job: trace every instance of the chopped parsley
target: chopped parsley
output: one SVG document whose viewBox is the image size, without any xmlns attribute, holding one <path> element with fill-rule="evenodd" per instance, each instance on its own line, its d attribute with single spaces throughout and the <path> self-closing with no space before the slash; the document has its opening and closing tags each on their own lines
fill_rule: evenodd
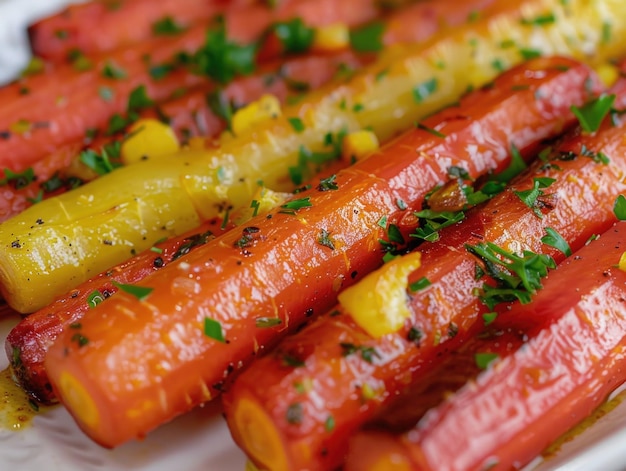
<svg viewBox="0 0 626 471">
<path fill-rule="evenodd" d="M 87 303 L 90 308 L 93 308 L 102 302 L 105 298 L 103 294 L 98 290 L 94 290 L 88 295 L 87 299 Z"/>
<path fill-rule="evenodd" d="M 296 199 L 289 201 L 279 207 L 283 209 L 279 211 L 280 213 L 291 214 L 295 214 L 295 212 L 303 208 L 309 207 L 313 206 L 310 201 L 310 197 L 303 197 L 305 198 Z"/>
<path fill-rule="evenodd" d="M 320 184 L 316 187 L 320 191 L 326 191 L 337 190 L 339 186 L 335 183 L 336 177 L 337 176 L 334 174 L 324 179 L 320 179 Z"/>
<path fill-rule="evenodd" d="M 626 220 L 626 197 L 620 194 L 616 199 L 614 205 L 613 211 L 618 220 L 622 221 Z"/>
<path fill-rule="evenodd" d="M 572 105 L 571 110 L 577 118 L 583 130 L 588 133 L 596 132 L 599 128 L 605 116 L 609 113 L 616 98 L 614 94 L 609 95 L 603 94 L 597 98 L 587 103 L 581 107 L 573 106 Z"/>
<path fill-rule="evenodd" d="M 259 317 L 255 319 L 255 324 L 257 328 L 269 328 L 281 325 L 283 321 L 279 318 L 275 317 Z"/>
<path fill-rule="evenodd" d="M 232 119 L 235 111 L 235 107 L 232 101 L 227 96 L 223 90 L 219 89 L 208 94 L 206 98 L 208 106 L 215 115 L 225 120 L 228 131 L 232 131 Z"/>
<path fill-rule="evenodd" d="M 499 354 L 488 352 L 477 352 L 475 355 L 475 362 L 479 369 L 487 369 L 491 363 L 499 358 Z"/>
<path fill-rule="evenodd" d="M 104 77 L 116 80 L 126 79 L 128 75 L 124 69 L 118 66 L 114 63 L 110 61 L 107 61 L 104 66 L 102 70 L 102 74 Z"/>
<path fill-rule="evenodd" d="M 140 301 L 144 301 L 152 292 L 155 288 L 141 286 L 130 284 L 122 284 L 112 280 L 112 284 L 120 290 L 129 294 L 133 296 Z"/>
<path fill-rule="evenodd" d="M 175 35 L 179 34 L 185 30 L 185 28 L 177 23 L 171 16 L 167 16 L 153 23 L 152 28 L 152 32 L 156 35 Z"/>
<path fill-rule="evenodd" d="M 218 341 L 222 343 L 227 343 L 223 334 L 222 327 L 219 321 L 217 321 L 208 317 L 204 317 L 204 335 L 214 340 Z"/>
<path fill-rule="evenodd" d="M 466 250 L 477 257 L 482 263 L 482 267 L 477 267 L 477 279 L 486 274 L 496 282 L 495 286 L 485 283 L 476 293 L 484 304 L 492 310 L 494 306 L 500 303 L 518 300 L 523 304 L 529 303 L 532 295 L 542 288 L 541 279 L 547 275 L 548 268 L 555 268 L 556 264 L 550 255 L 538 254 L 525 250 L 521 256 L 512 253 L 490 242 L 473 245 L 465 244 Z"/>
<path fill-rule="evenodd" d="M 359 345 L 354 344 L 345 342 L 341 342 L 339 345 L 342 351 L 342 356 L 346 357 L 352 354 L 359 353 L 362 359 L 368 363 L 372 363 L 374 357 L 380 357 L 380 356 L 374 347 Z"/>
<path fill-rule="evenodd" d="M 546 226 L 546 235 L 541 238 L 542 242 L 547 245 L 555 248 L 567 256 L 571 256 L 572 252 L 570 247 L 566 240 L 554 229 Z"/>
<path fill-rule="evenodd" d="M 414 282 L 409 284 L 409 291 L 413 293 L 420 291 L 431 285 L 431 282 L 425 277 L 423 277 Z"/>
<path fill-rule="evenodd" d="M 413 89 L 413 98 L 416 103 L 421 103 L 437 91 L 438 87 L 438 82 L 436 78 L 431 79 L 417 85 Z"/>
<path fill-rule="evenodd" d="M 545 194 L 543 190 L 556 181 L 555 179 L 547 177 L 538 177 L 533 179 L 533 188 L 528 190 L 520 191 L 513 191 L 535 214 L 538 218 L 543 218 L 540 208 L 541 204 L 539 198 Z"/>
<path fill-rule="evenodd" d="M 443 211 L 439 212 L 428 209 L 414 213 L 420 219 L 421 225 L 409 236 L 430 242 L 434 242 L 438 240 L 439 236 L 438 232 L 442 229 L 457 223 L 463 220 L 465 216 L 464 211 L 449 212 L 451 211 Z"/>
<path fill-rule="evenodd" d="M 35 176 L 34 169 L 30 167 L 21 172 L 14 172 L 6 167 L 4 170 L 4 178 L 0 180 L 0 186 L 11 184 L 15 189 L 21 189 L 26 187 L 35 180 Z"/>
<path fill-rule="evenodd" d="M 303 122 L 300 118 L 296 117 L 291 117 L 287 119 L 289 123 L 292 127 L 296 133 L 300 133 L 304 131 L 305 130 L 305 126 Z"/>
<path fill-rule="evenodd" d="M 335 250 L 335 246 L 334 242 L 330 236 L 330 232 L 324 229 L 321 229 L 319 234 L 317 238 L 317 242 L 321 245 L 330 248 L 331 250 Z"/>
<path fill-rule="evenodd" d="M 273 28 L 275 34 L 282 44 L 284 52 L 289 53 L 303 53 L 309 50 L 313 42 L 315 34 L 314 29 L 305 25 L 301 18 L 298 17 L 288 21 L 276 23 Z"/>
<path fill-rule="evenodd" d="M 241 45 L 228 39 L 223 19 L 218 19 L 216 26 L 208 30 L 204 44 L 194 55 L 191 60 L 192 67 L 195 72 L 206 75 L 221 84 L 226 84 L 239 75 L 248 75 L 254 72 L 257 48 L 256 44 Z"/>
<path fill-rule="evenodd" d="M 357 52 L 377 52 L 383 50 L 383 35 L 385 27 L 384 23 L 380 22 L 375 22 L 368 25 L 350 32 L 350 44 L 352 49 Z"/>
</svg>

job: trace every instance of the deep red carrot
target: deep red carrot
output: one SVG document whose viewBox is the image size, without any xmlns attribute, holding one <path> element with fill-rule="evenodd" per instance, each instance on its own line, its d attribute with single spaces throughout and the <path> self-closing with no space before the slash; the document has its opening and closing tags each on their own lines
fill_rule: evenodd
<svg viewBox="0 0 626 471">
<path fill-rule="evenodd" d="M 255 64 L 253 43 L 261 38 L 270 25 L 280 20 L 288 19 L 293 12 L 305 23 L 343 22 L 350 27 L 366 18 L 350 9 L 364 0 L 342 1 L 342 7 L 336 7 L 332 0 L 300 0 L 275 9 L 265 6 L 240 8 L 227 12 L 224 17 L 224 29 L 229 45 L 224 45 L 217 25 L 209 41 L 204 25 L 196 26 L 170 37 L 151 39 L 129 49 L 122 49 L 69 65 L 48 66 L 45 72 L 27 77 L 0 89 L 0 101 L 3 105 L 0 115 L 0 167 L 19 173 L 62 145 L 82 140 L 89 130 L 111 131 L 110 117 L 127 110 L 131 94 L 143 85 L 147 98 L 159 102 L 170 97 L 182 87 L 190 87 L 205 82 L 206 78 L 189 72 L 174 58 L 192 54 L 207 42 L 206 54 L 214 58 L 235 47 L 232 42 L 245 45 L 246 54 L 237 54 L 237 60 L 226 61 L 232 68 L 222 66 L 203 71 L 219 82 L 227 82 L 240 73 L 250 73 Z M 179 64 L 172 71 L 171 64 Z M 75 70 L 77 66 L 83 70 L 79 73 Z"/>
<path fill-rule="evenodd" d="M 285 102 L 288 96 L 296 96 L 302 89 L 315 90 L 339 75 L 343 68 L 355 71 L 371 60 L 365 56 L 360 57 L 348 50 L 331 55 L 314 55 L 292 58 L 282 63 L 269 64 L 252 76 L 236 79 L 217 92 L 210 83 L 198 85 L 178 98 L 168 100 L 140 111 L 138 117 L 166 120 L 177 135 L 181 143 L 185 143 L 192 137 L 213 138 L 226 128 L 227 123 L 222 115 L 228 109 L 221 109 L 210 100 L 211 96 L 221 96 L 226 106 L 236 108 L 255 100 L 268 93 L 277 97 L 281 102 Z M 17 177 L 0 186 L 0 223 L 20 212 L 35 202 L 66 190 L 78 183 L 70 178 L 72 174 L 68 166 L 77 159 L 82 151 L 89 150 L 99 154 L 103 148 L 117 141 L 123 141 L 123 133 L 112 136 L 101 134 L 94 137 L 89 144 L 73 143 L 61 146 L 43 159 L 36 162 L 32 167 L 34 179 L 31 183 Z"/>
<path fill-rule="evenodd" d="M 410 382 L 418 381 L 424 371 L 456 343 L 465 340 L 489 310 L 473 292 L 482 288 L 482 281 L 475 278 L 476 259 L 464 246 L 487 240 L 516 253 L 526 249 L 537 253 L 546 252 L 558 260 L 565 258 L 561 252 L 542 243 L 547 228 L 553 228 L 573 249 L 580 248 L 591 235 L 603 231 L 614 222 L 613 202 L 617 194 L 626 190 L 623 178 L 626 167 L 622 134 L 625 122 L 613 127 L 608 121 L 597 134 L 575 133 L 553 151 L 547 161 L 538 162 L 530 173 L 468 217 L 461 225 L 448 227 L 441 232 L 439 242 L 420 246 L 422 266 L 410 275 L 409 281 L 414 288 L 408 292 L 409 317 L 400 330 L 376 337 L 357 324 L 346 309 L 339 310 L 337 316 L 327 316 L 280 344 L 275 353 L 260 360 L 242 375 L 225 398 L 227 419 L 236 440 L 259 465 L 275 469 L 299 468 L 308 462 L 310 469 L 322 469 L 339 465 L 346 448 L 348 436 Z M 294 409 L 300 412 L 299 421 L 289 420 Z M 286 366 L 285 356 L 297 359 Z M 306 385 L 304 393 L 295 385 Z M 604 164 L 606 156 L 610 156 L 610 164 Z M 347 351 L 342 345 L 353 346 Z M 368 353 L 370 362 L 362 353 Z M 333 424 L 329 430 L 326 421 Z M 257 442 L 266 444 L 257 448 Z"/>
<path fill-rule="evenodd" d="M 396 470 L 454 470 L 479 469 L 506 470 L 523 467 L 551 443 L 598 407 L 611 391 L 626 381 L 626 373 L 620 360 L 626 348 L 626 272 L 618 267 L 626 246 L 626 223 L 619 223 L 576 253 L 549 275 L 542 289 L 529 305 L 518 304 L 499 311 L 498 318 L 477 338 L 471 341 L 442 365 L 432 377 L 420 382 L 419 390 L 398 397 L 398 408 L 386 412 L 401 419 L 401 425 L 383 417 L 380 425 L 402 426 L 397 434 L 375 429 L 362 432 L 351 439 L 346 469 L 360 471 L 389 469 L 390 463 Z M 427 409 L 434 391 L 442 402 Z M 479 371 L 484 359 L 494 362 L 484 371 Z"/>
<path fill-rule="evenodd" d="M 101 0 L 71 5 L 60 12 L 43 19 L 30 26 L 28 30 L 32 50 L 35 55 L 50 60 L 59 62 L 66 60 L 71 53 L 78 51 L 88 55 L 100 52 L 110 51 L 119 47 L 149 39 L 157 35 L 170 35 L 180 29 L 184 29 L 199 22 L 205 22 L 223 11 L 233 3 L 253 3 L 252 1 L 202 0 L 162 0 L 155 2 L 148 0 Z"/>
<path fill-rule="evenodd" d="M 138 284 L 151 293 L 143 301 L 122 291 L 88 313 L 77 332 L 64 332 L 49 352 L 45 364 L 58 397 L 68 406 L 85 432 L 104 446 L 113 446 L 142 435 L 167 420 L 218 394 L 231 374 L 310 317 L 333 305 L 338 291 L 381 264 L 384 253 L 379 239 L 389 240 L 389 228 L 402 226 L 402 219 L 420 208 L 426 194 L 446 178 L 450 166 L 462 166 L 473 178 L 508 166 L 511 146 L 516 145 L 527 155 L 542 139 L 556 134 L 573 119 L 569 110 L 570 103 L 582 103 L 587 93 L 585 85 L 594 76 L 587 67 L 567 59 L 539 60 L 519 68 L 497 81 L 494 87 L 479 91 L 465 98 L 460 106 L 442 111 L 379 152 L 296 196 L 295 200 L 264 218 L 255 218 L 245 227 L 211 242 Z M 124 358 L 128 351 L 143 359 L 140 373 Z M 77 344 L 77 333 L 90 341 Z M 535 99 L 538 88 L 546 93 Z M 123 369 L 112 366 L 123 361 Z M 161 342 L 148 341 L 157 335 Z"/>
</svg>

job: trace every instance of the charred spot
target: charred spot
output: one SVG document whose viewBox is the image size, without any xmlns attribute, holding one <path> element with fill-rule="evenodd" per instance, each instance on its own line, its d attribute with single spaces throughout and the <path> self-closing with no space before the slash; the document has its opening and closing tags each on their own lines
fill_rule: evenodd
<svg viewBox="0 0 626 471">
<path fill-rule="evenodd" d="M 160 268 L 164 266 L 165 264 L 165 263 L 162 257 L 156 257 L 153 262 L 153 266 L 156 268 Z"/>
</svg>

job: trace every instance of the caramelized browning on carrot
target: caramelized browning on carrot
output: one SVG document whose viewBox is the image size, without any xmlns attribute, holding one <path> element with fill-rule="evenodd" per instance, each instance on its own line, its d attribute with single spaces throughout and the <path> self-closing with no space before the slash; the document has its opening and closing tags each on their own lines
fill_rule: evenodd
<svg viewBox="0 0 626 471">
<path fill-rule="evenodd" d="M 450 356 L 434 375 L 422 380 L 415 391 L 399 396 L 381 418 L 387 429 L 401 425 L 399 433 L 387 433 L 377 429 L 361 432 L 351 439 L 346 470 L 383 470 L 388 463 L 396 463 L 395 469 L 484 469 L 505 470 L 524 466 L 561 435 L 590 414 L 612 391 L 626 380 L 626 374 L 620 361 L 626 349 L 626 272 L 619 268 L 626 246 L 626 223 L 619 223 L 564 262 L 546 280 L 543 288 L 529 305 L 517 304 L 498 311 L 498 317 L 481 335 L 470 341 L 457 353 Z M 433 392 L 438 392 L 439 401 L 426 412 Z M 390 421 L 390 417 L 402 417 L 401 424 Z M 493 361 L 484 371 L 486 361 Z"/>
<path fill-rule="evenodd" d="M 494 86 L 468 96 L 461 105 L 440 112 L 381 151 L 296 196 L 294 200 L 264 218 L 255 218 L 245 227 L 209 243 L 138 284 L 149 295 L 138 298 L 122 291 L 88 313 L 77 331 L 63 333 L 46 357 L 46 367 L 57 394 L 91 438 L 108 447 L 147 433 L 151 429 L 219 393 L 232 373 L 312 316 L 331 307 L 338 291 L 381 264 L 385 248 L 402 248 L 413 220 L 411 210 L 419 210 L 427 193 L 447 178 L 450 167 L 462 167 L 472 179 L 508 166 L 511 146 L 516 144 L 526 156 L 545 138 L 554 136 L 573 120 L 569 106 L 583 103 L 594 77 L 587 67 L 567 59 L 537 60 L 498 79 Z M 148 359 L 136 368 L 126 360 L 130 351 L 135 356 Z"/>
<path fill-rule="evenodd" d="M 409 383 L 419 381 L 423 373 L 455 346 L 469 337 L 490 310 L 474 292 L 483 289 L 483 280 L 475 279 L 477 259 L 465 246 L 489 242 L 512 252 L 528 251 L 550 254 L 556 260 L 562 260 L 565 254 L 542 242 L 550 227 L 574 249 L 581 248 L 591 235 L 606 230 L 614 221 L 613 202 L 618 194 L 626 191 L 623 130 L 626 123 L 620 122 L 616 127 L 607 121 L 598 133 L 576 132 L 535 165 L 529 173 L 480 209 L 468 215 L 462 224 L 442 229 L 438 242 L 421 245 L 421 267 L 410 274 L 408 296 L 409 317 L 400 330 L 378 338 L 368 334 L 363 326 L 357 325 L 350 312 L 342 309 L 322 319 L 280 344 L 274 353 L 260 360 L 242 375 L 225 398 L 227 421 L 236 440 L 259 465 L 275 469 L 297 468 L 309 462 L 312 469 L 325 469 L 339 464 L 346 449 L 347 437 Z M 291 420 L 293 411 L 298 411 L 298 421 Z"/>
</svg>

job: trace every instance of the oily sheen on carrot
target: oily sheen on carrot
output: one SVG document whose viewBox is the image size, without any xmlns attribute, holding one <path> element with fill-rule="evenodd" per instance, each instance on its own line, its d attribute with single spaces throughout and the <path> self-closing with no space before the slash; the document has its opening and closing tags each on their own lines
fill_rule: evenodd
<svg viewBox="0 0 626 471">
<path fill-rule="evenodd" d="M 76 64 L 49 65 L 44 72 L 27 77 L 0 89 L 0 101 L 3 105 L 0 111 L 0 168 L 7 168 L 15 172 L 22 171 L 60 146 L 69 143 L 82 140 L 89 129 L 105 130 L 110 117 L 117 113 L 125 113 L 131 92 L 144 85 L 146 94 L 153 101 L 163 101 L 182 88 L 194 86 L 206 82 L 206 78 L 179 68 L 162 76 L 155 74 L 155 67 L 175 63 L 175 57 L 181 53 L 193 53 L 205 43 L 206 27 L 199 24 L 170 37 L 157 37 L 128 49 L 124 48 L 92 58 L 87 70 L 77 71 Z M 280 7 L 274 10 L 267 6 L 255 8 L 240 8 L 224 15 L 224 23 L 229 40 L 242 44 L 249 44 L 260 39 L 269 26 L 278 20 L 291 18 Z M 359 18 L 345 8 L 332 8 L 332 0 L 301 0 L 296 10 L 303 22 L 344 22 L 350 27 Z M 265 56 L 263 60 L 276 59 L 275 53 L 272 57 Z M 354 2 L 343 2 L 350 5 Z"/>
<path fill-rule="evenodd" d="M 403 227 L 403 219 L 419 209 L 427 193 L 446 179 L 449 166 L 462 166 L 473 178 L 508 166 L 511 146 L 518 146 L 526 156 L 541 140 L 555 135 L 572 120 L 569 105 L 583 102 L 588 92 L 584 85 L 595 82 L 589 68 L 569 59 L 538 59 L 499 78 L 494 86 L 467 96 L 459 106 L 444 110 L 366 159 L 336 174 L 336 178 L 302 192 L 290 204 L 264 217 L 252 219 L 247 226 L 218 238 L 138 284 L 152 290 L 143 301 L 122 291 L 88 313 L 77 332 L 65 331 L 49 351 L 45 364 L 56 393 L 88 435 L 105 446 L 114 446 L 144 434 L 166 421 L 219 394 L 231 375 L 294 328 L 333 305 L 338 291 L 381 264 L 383 255 L 379 239 L 386 238 L 388 223 Z M 140 364 L 126 361 L 129 355 L 146 359 Z M 541 99 L 534 99 L 538 88 L 545 92 Z M 75 334 L 89 340 L 78 345 Z"/>
<path fill-rule="evenodd" d="M 262 359 L 241 375 L 231 391 L 224 398 L 227 419 L 234 438 L 259 465 L 273 469 L 301 468 L 322 469 L 339 465 L 346 450 L 348 437 L 409 383 L 415 382 L 450 349 L 467 339 L 488 309 L 472 291 L 481 288 L 483 281 L 475 278 L 476 258 L 465 249 L 465 245 L 489 241 L 509 251 L 518 252 L 525 250 L 548 254 L 558 261 L 565 257 L 561 252 L 541 242 L 548 226 L 560 234 L 573 250 L 581 247 L 591 236 L 607 229 L 614 221 L 613 200 L 626 189 L 623 178 L 626 171 L 623 135 L 624 122 L 614 127 L 608 120 L 596 134 L 575 132 L 553 150 L 547 162 L 540 161 L 522 178 L 467 217 L 462 224 L 441 230 L 439 242 L 420 245 L 421 267 L 409 275 L 410 284 L 426 280 L 427 287 L 410 293 L 408 307 L 410 316 L 400 330 L 378 337 L 368 334 L 344 308 L 335 315 L 327 316 L 278 345 L 274 353 Z M 555 178 L 530 209 L 516 193 L 534 189 L 535 178 Z M 602 155 L 610 156 L 610 164 L 603 163 Z M 293 409 L 298 411 L 298 421 L 292 420 Z M 296 359 L 285 366 L 285 356 Z M 350 351 L 341 345 L 354 346 Z"/>
<path fill-rule="evenodd" d="M 130 284 L 135 283 L 211 240 L 244 223 L 255 215 L 265 214 L 284 202 L 289 195 L 285 193 L 275 193 L 265 188 L 260 188 L 254 206 L 234 214 L 227 220 L 213 219 L 180 236 L 157 242 L 152 247 L 128 260 L 105 271 L 86 281 L 46 306 L 22 319 L 8 334 L 5 344 L 5 348 L 13 376 L 20 386 L 33 398 L 39 402 L 49 404 L 58 402 L 52 390 L 47 373 L 44 367 L 44 359 L 48 349 L 63 330 L 70 329 L 77 324 L 90 309 L 119 290 L 119 286 L 113 283 Z M 322 177 L 331 175 L 347 165 L 344 161 L 339 161 L 326 168 Z"/>
<path fill-rule="evenodd" d="M 39 402 L 47 404 L 56 402 L 43 363 L 47 349 L 63 329 L 72 329 L 71 325 L 76 325 L 87 311 L 100 302 L 108 298 L 120 289 L 113 283 L 128 284 L 135 283 L 168 264 L 234 227 L 231 223 L 222 226 L 222 221 L 216 219 L 205 223 L 199 227 L 180 236 L 157 243 L 153 247 L 81 284 L 75 289 L 38 311 L 26 317 L 11 330 L 5 342 L 5 349 L 11 365 L 14 377 L 29 395 Z"/>
<path fill-rule="evenodd" d="M 361 432 L 351 439 L 346 469 L 351 471 L 412 470 L 452 470 L 481 469 L 506 470 L 523 467 L 560 436 L 586 417 L 605 400 L 608 394 L 626 380 L 626 374 L 622 362 L 626 348 L 626 275 L 621 259 L 626 249 L 626 223 L 622 222 L 611 228 L 560 265 L 545 281 L 542 289 L 528 306 L 518 304 L 500 310 L 495 322 L 448 360 L 432 380 L 420 385 L 421 393 L 400 396 L 395 403 L 405 402 L 401 412 L 405 418 L 407 409 L 422 409 L 429 400 L 429 389 L 441 390 L 441 381 L 466 377 L 467 383 L 454 392 L 449 388 L 444 400 L 429 410 L 410 426 L 405 422 L 397 434 L 374 429 Z M 477 374 L 475 355 L 488 353 L 498 355 L 487 369 Z M 469 366 L 464 373 L 460 371 L 459 364 Z"/>
<path fill-rule="evenodd" d="M 227 103 L 232 102 L 234 107 L 240 107 L 260 98 L 263 94 L 271 94 L 284 103 L 289 96 L 295 96 L 298 92 L 292 90 L 294 82 L 310 90 L 314 90 L 329 82 L 345 67 L 353 71 L 359 70 L 363 65 L 371 61 L 371 57 L 359 56 L 350 51 L 341 51 L 334 54 L 316 54 L 291 58 L 281 63 L 270 63 L 251 76 L 237 78 L 221 89 L 220 94 Z M 124 135 L 107 136 L 102 134 L 93 139 L 88 145 L 73 142 L 60 147 L 44 158 L 36 162 L 32 167 L 36 179 L 25 187 L 16 182 L 10 182 L 0 188 L 0 222 L 4 221 L 24 210 L 36 201 L 58 194 L 72 186 L 67 184 L 48 192 L 48 180 L 58 176 L 63 180 L 72 175 L 72 169 L 68 167 L 78 159 L 81 152 L 88 149 L 101 154 L 102 148 L 116 141 L 123 142 Z M 138 112 L 139 118 L 153 118 L 166 121 L 183 144 L 193 137 L 215 138 L 228 124 L 209 103 L 213 85 L 207 82 L 194 87 L 181 96 L 149 107 Z"/>
</svg>

